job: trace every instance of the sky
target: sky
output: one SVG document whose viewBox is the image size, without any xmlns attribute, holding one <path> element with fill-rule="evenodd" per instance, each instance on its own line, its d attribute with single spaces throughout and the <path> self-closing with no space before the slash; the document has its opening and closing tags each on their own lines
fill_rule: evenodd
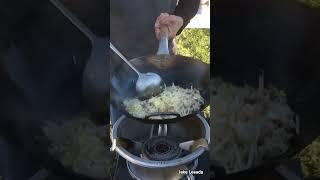
<svg viewBox="0 0 320 180">
<path fill-rule="evenodd" d="M 210 0 L 209 1 L 209 6 L 200 6 L 198 12 L 193 19 L 192 18 L 190 22 L 187 26 L 187 28 L 210 28 Z"/>
</svg>

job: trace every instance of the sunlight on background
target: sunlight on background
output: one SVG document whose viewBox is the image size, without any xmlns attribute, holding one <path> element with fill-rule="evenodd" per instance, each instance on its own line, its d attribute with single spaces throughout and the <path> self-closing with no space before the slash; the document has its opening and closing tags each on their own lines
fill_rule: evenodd
<svg viewBox="0 0 320 180">
<path fill-rule="evenodd" d="M 187 28 L 206 28 L 210 29 L 210 0 L 201 0 L 201 3 L 198 12 L 193 19 L 192 18 L 190 22 L 187 26 Z"/>
<path fill-rule="evenodd" d="M 177 45 L 177 53 L 184 56 L 191 57 L 198 59 L 206 63 L 210 64 L 210 0 L 202 0 L 197 14 L 196 15 L 182 32 L 176 39 Z"/>
</svg>

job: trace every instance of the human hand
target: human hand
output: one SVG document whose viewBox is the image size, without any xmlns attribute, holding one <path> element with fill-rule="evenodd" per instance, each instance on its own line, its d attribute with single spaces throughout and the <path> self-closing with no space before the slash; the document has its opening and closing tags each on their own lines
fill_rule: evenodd
<svg viewBox="0 0 320 180">
<path fill-rule="evenodd" d="M 183 18 L 174 15 L 170 15 L 167 13 L 161 13 L 156 20 L 155 25 L 155 32 L 157 39 L 161 39 L 159 38 L 165 33 L 166 36 L 171 39 L 175 38 L 176 35 L 178 31 L 179 31 L 183 24 Z"/>
</svg>

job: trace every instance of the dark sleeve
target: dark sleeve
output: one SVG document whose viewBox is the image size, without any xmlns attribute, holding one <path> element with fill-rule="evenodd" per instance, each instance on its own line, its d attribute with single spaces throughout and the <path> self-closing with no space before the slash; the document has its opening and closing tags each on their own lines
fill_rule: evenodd
<svg viewBox="0 0 320 180">
<path fill-rule="evenodd" d="M 183 25 L 178 32 L 177 34 L 178 36 L 187 25 L 190 21 L 196 14 L 199 8 L 200 2 L 200 0 L 179 0 L 178 4 L 176 7 L 175 12 L 174 10 L 174 15 L 182 17 L 184 22 L 183 21 Z"/>
</svg>

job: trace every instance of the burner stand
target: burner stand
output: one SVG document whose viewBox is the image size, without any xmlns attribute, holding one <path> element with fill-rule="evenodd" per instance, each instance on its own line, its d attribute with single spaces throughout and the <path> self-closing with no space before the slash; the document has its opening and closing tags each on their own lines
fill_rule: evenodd
<svg viewBox="0 0 320 180">
<path fill-rule="evenodd" d="M 179 146 L 179 142 L 175 141 L 169 137 L 165 136 L 157 136 L 159 137 L 154 137 L 148 140 L 143 144 L 142 151 L 142 157 L 143 157 L 150 160 L 160 161 L 164 161 L 176 159 L 180 157 L 182 150 Z"/>
</svg>

